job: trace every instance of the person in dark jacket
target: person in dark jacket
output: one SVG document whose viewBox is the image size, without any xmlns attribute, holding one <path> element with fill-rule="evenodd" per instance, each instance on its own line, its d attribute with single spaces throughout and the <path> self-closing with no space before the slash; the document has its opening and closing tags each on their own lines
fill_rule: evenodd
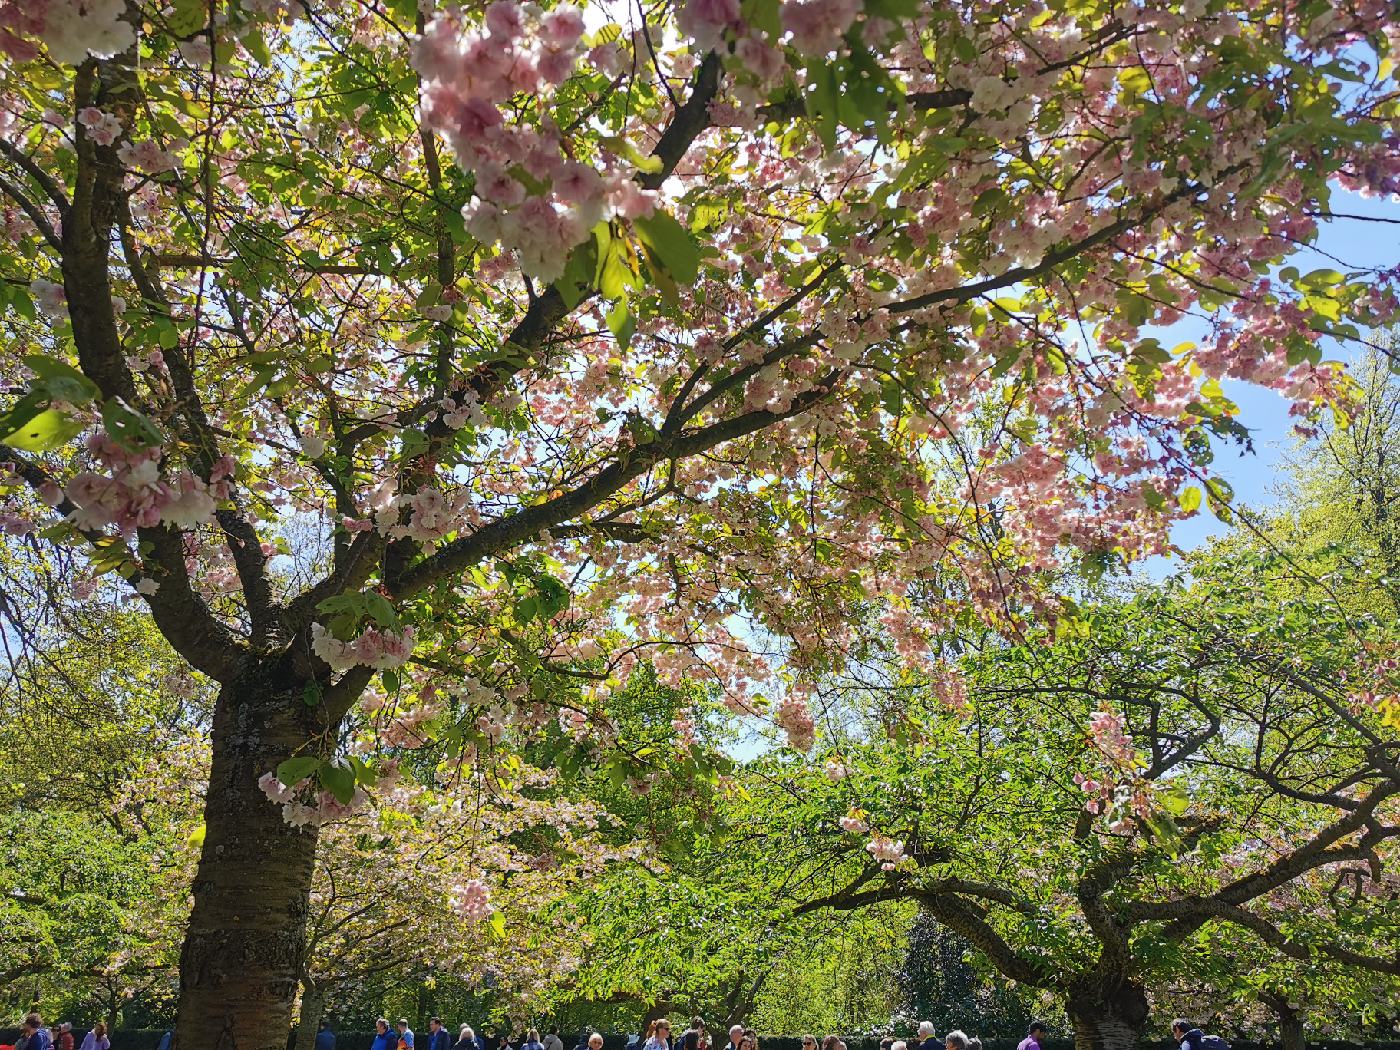
<svg viewBox="0 0 1400 1050">
<path fill-rule="evenodd" d="M 425 1050 L 450 1050 L 451 1040 L 449 1033 L 443 1027 L 441 1018 L 435 1016 L 430 1019 L 428 1036 Z"/>
<path fill-rule="evenodd" d="M 931 1021 L 921 1021 L 918 1028 L 918 1050 L 943 1050 L 944 1042 L 937 1038 L 935 1026 Z"/>
<path fill-rule="evenodd" d="M 394 1050 L 397 1044 L 397 1035 L 391 1031 L 387 1019 L 382 1017 L 376 1020 L 376 1034 L 371 1046 L 371 1050 Z"/>
<path fill-rule="evenodd" d="M 52 1050 L 52 1038 L 48 1029 L 44 1026 L 41 1015 L 36 1012 L 32 1012 L 26 1016 L 24 1023 L 24 1033 L 27 1037 L 26 1050 Z"/>
<path fill-rule="evenodd" d="M 336 1042 L 336 1037 L 328 1022 L 323 1020 L 319 1024 L 314 1043 L 314 1050 L 335 1050 Z"/>
</svg>

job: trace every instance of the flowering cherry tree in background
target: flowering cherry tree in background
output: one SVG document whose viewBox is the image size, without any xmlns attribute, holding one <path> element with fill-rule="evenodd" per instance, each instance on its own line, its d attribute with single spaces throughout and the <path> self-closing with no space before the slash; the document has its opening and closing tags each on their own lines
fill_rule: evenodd
<svg viewBox="0 0 1400 1050">
<path fill-rule="evenodd" d="M 919 666 L 948 624 L 1068 616 L 1052 584 L 1065 559 L 1101 566 L 1165 550 L 1171 522 L 1230 494 L 1206 473 L 1212 439 L 1242 433 L 1220 380 L 1245 379 L 1279 390 L 1304 422 L 1348 394 L 1346 374 L 1321 358 L 1323 336 L 1355 337 L 1394 311 L 1391 276 L 1285 265 L 1314 236 L 1334 184 L 1387 195 L 1397 189 L 1392 6 L 1378 1 L 913 3 L 901 0 L 705 0 L 586 14 L 563 6 L 213 0 L 0 0 L 0 181 L 6 237 L 0 272 L 9 392 L 1 421 L 6 531 L 79 553 L 66 585 L 129 587 L 178 655 L 217 685 L 203 849 L 181 961 L 180 1045 L 278 1048 L 296 995 L 318 828 L 366 805 L 380 771 L 347 738 L 366 718 L 403 745 L 491 766 L 531 739 L 560 743 L 561 767 L 601 761 L 642 786 L 659 760 L 615 730 L 607 698 L 641 664 L 708 683 L 737 715 L 773 718 L 797 747 L 813 742 L 809 684 L 841 658 L 873 602 L 903 661 Z M 1166 348 L 1159 329 L 1190 314 L 1204 319 L 1200 343 Z M 898 839 L 877 846 L 881 863 L 900 864 Z"/>
</svg>

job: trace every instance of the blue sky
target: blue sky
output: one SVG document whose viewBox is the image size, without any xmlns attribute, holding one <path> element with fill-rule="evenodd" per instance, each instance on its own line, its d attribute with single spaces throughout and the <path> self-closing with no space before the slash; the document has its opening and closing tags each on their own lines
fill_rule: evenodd
<svg viewBox="0 0 1400 1050">
<path fill-rule="evenodd" d="M 1272 503 L 1271 488 L 1278 476 L 1281 456 L 1295 443 L 1285 401 L 1274 393 L 1242 382 L 1226 382 L 1226 393 L 1241 407 L 1240 421 L 1254 433 L 1254 454 L 1245 454 L 1235 447 L 1218 447 L 1213 470 L 1233 487 L 1237 502 L 1259 509 Z M 1388 268 L 1400 264 L 1400 228 L 1387 224 L 1336 218 L 1323 223 L 1315 249 L 1301 251 L 1293 262 L 1302 271 L 1328 266 L 1346 270 L 1374 267 Z M 1366 198 L 1334 188 L 1331 211 L 1384 218 L 1400 222 L 1400 204 L 1386 200 Z M 1175 527 L 1172 537 L 1181 548 L 1192 549 L 1226 528 L 1204 508 L 1198 516 Z M 1327 349 L 1329 359 L 1352 360 L 1359 349 L 1332 343 Z"/>
</svg>

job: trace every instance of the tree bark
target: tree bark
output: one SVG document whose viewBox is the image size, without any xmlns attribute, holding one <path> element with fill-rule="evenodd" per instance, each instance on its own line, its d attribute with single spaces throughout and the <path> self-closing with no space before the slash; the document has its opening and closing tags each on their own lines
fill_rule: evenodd
<svg viewBox="0 0 1400 1050">
<path fill-rule="evenodd" d="M 1132 1050 L 1140 1044 L 1143 1030 L 1149 1013 L 1149 1004 L 1143 987 L 1129 979 L 1074 990 L 1069 997 L 1067 1009 L 1074 1031 L 1075 1050 Z"/>
<path fill-rule="evenodd" d="M 1274 1010 L 1279 1020 L 1281 1050 L 1305 1050 L 1306 1044 L 1303 1019 L 1284 996 L 1266 992 L 1259 995 L 1260 1001 Z"/>
<path fill-rule="evenodd" d="M 301 695 L 303 685 L 283 667 L 258 663 L 222 687 L 215 710 L 211 739 L 212 763 L 205 808 L 205 839 L 193 887 L 193 907 L 180 960 L 180 996 L 175 1045 L 182 1050 L 286 1050 L 292 1010 L 302 970 L 306 922 L 317 840 L 315 829 L 290 827 L 257 783 L 259 777 L 293 754 L 314 754 L 319 735 Z"/>
<path fill-rule="evenodd" d="M 302 988 L 301 1005 L 298 1018 L 294 1050 L 314 1050 L 316 1038 L 320 1022 L 325 1012 L 326 998 L 322 990 L 313 982 L 303 981 Z"/>
</svg>

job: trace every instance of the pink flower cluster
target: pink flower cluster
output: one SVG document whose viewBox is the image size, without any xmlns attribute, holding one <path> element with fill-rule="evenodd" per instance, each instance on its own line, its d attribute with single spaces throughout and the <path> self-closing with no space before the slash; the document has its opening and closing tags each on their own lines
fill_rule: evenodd
<svg viewBox="0 0 1400 1050">
<path fill-rule="evenodd" d="M 453 909 L 460 916 L 470 922 L 476 923 L 489 919 L 495 910 L 491 902 L 491 895 L 489 889 L 481 879 L 471 879 L 453 890 L 452 895 Z"/>
<path fill-rule="evenodd" d="M 449 13 L 437 16 L 414 45 L 412 62 L 425 81 L 420 107 L 426 124 L 444 134 L 463 168 L 475 176 L 475 200 L 462 210 L 471 233 L 485 243 L 499 243 L 516 254 L 522 272 L 548 282 L 562 275 L 571 248 L 587 239 L 593 226 L 612 213 L 630 219 L 653 211 L 655 196 L 641 189 L 625 170 L 603 173 L 567 155 L 560 131 L 546 123 L 538 127 L 508 122 L 501 104 L 520 93 L 534 97 L 564 82 L 574 70 L 584 26 L 581 14 L 573 7 L 560 7 L 540 15 L 534 5 L 498 0 L 487 9 L 484 28 L 468 31 Z"/>
<path fill-rule="evenodd" d="M 312 779 L 308 778 L 292 786 L 283 785 L 271 771 L 259 778 L 259 786 L 270 801 L 282 805 L 283 820 L 293 827 L 322 826 L 333 821 L 345 819 L 364 809 L 370 799 L 362 788 L 357 787 L 349 803 L 341 803 L 329 790 L 311 791 Z"/>
<path fill-rule="evenodd" d="M 31 61 L 39 54 L 35 38 L 43 42 L 52 58 L 57 62 L 68 65 L 79 65 L 89 57 L 109 58 L 135 45 L 135 34 L 131 24 L 123 19 L 126 6 L 123 0 L 0 0 L 0 50 L 16 61 Z"/>
<path fill-rule="evenodd" d="M 1132 741 L 1127 732 L 1126 723 L 1121 715 L 1103 708 L 1089 717 L 1089 736 L 1095 746 L 1114 765 L 1124 768 L 1133 768 L 1137 763 L 1137 756 Z"/>
<path fill-rule="evenodd" d="M 175 153 L 164 149 L 154 140 L 148 139 L 137 143 L 126 143 L 118 149 L 118 156 L 127 167 L 153 175 L 178 169 L 179 160 Z"/>
<path fill-rule="evenodd" d="M 781 6 L 782 25 L 791 35 L 791 43 L 799 52 L 809 56 L 822 56 L 841 47 L 843 36 L 862 9 L 861 0 L 789 0 Z"/>
<path fill-rule="evenodd" d="M 78 112 L 77 119 L 84 129 L 87 137 L 101 146 L 109 146 L 121 135 L 122 127 L 118 118 L 95 107 L 89 105 Z"/>
<path fill-rule="evenodd" d="M 810 750 L 815 741 L 815 723 L 807 703 L 802 697 L 789 693 L 778 706 L 775 717 L 776 724 L 783 729 L 786 734 L 788 744 L 796 750 L 803 751 Z"/>
<path fill-rule="evenodd" d="M 862 834 L 869 831 L 869 826 L 861 812 L 857 810 L 852 810 L 845 816 L 839 819 L 839 824 L 842 829 L 851 833 Z"/>
<path fill-rule="evenodd" d="M 880 861 L 882 870 L 887 871 L 893 870 L 898 863 L 906 858 L 905 843 L 901 840 L 894 840 L 887 836 L 877 834 L 873 836 L 867 844 L 866 849 L 874 859 Z"/>
<path fill-rule="evenodd" d="M 824 765 L 824 772 L 828 780 L 834 783 L 839 782 L 847 777 L 849 773 L 848 767 L 837 758 L 827 759 Z"/>
<path fill-rule="evenodd" d="M 399 668 L 408 661 L 414 648 L 415 630 L 411 625 L 398 633 L 369 626 L 356 638 L 348 642 L 337 639 L 320 624 L 312 624 L 312 650 L 338 674 L 360 664 L 383 670 Z"/>
<path fill-rule="evenodd" d="M 124 535 L 133 535 L 137 529 L 164 524 L 187 531 L 212 520 L 219 500 L 228 498 L 235 464 L 228 456 L 216 463 L 207 485 L 189 471 L 181 471 L 169 478 L 161 477 L 159 449 L 128 451 L 102 431 L 90 438 L 87 449 L 109 472 L 84 471 L 73 478 L 65 488 L 66 497 L 76 506 L 69 518 L 81 529 L 100 530 L 115 524 Z"/>
<path fill-rule="evenodd" d="M 952 712 L 965 713 L 969 708 L 966 680 L 960 669 L 951 665 L 941 664 L 932 684 L 933 691 L 943 706 Z"/>
</svg>

